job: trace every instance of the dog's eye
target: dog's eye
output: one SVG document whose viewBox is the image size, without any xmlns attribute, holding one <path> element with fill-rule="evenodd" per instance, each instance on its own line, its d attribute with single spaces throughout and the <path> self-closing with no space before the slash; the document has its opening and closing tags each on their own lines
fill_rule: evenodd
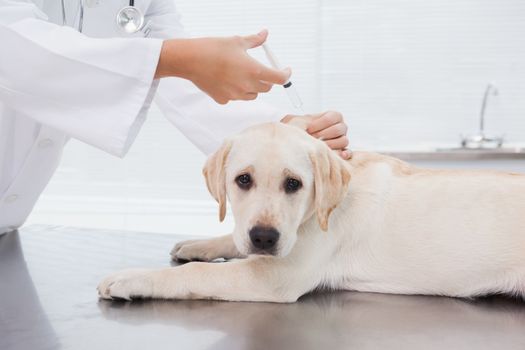
<svg viewBox="0 0 525 350">
<path fill-rule="evenodd" d="M 241 189 L 245 189 L 246 190 L 250 188 L 252 184 L 252 180 L 250 175 L 248 174 L 241 174 L 235 180 L 237 184 Z"/>
<path fill-rule="evenodd" d="M 284 185 L 285 191 L 287 193 L 293 193 L 299 190 L 302 186 L 302 185 L 301 181 L 293 178 L 287 178 Z"/>
</svg>

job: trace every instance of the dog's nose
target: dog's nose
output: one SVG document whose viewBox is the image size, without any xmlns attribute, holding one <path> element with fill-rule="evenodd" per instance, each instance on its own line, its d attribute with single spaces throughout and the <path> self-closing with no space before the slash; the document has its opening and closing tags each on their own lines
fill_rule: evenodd
<svg viewBox="0 0 525 350">
<path fill-rule="evenodd" d="M 263 250 L 267 250 L 273 248 L 278 240 L 280 235 L 278 231 L 273 228 L 269 227 L 255 226 L 250 230 L 249 235 L 253 246 L 259 249 Z"/>
</svg>

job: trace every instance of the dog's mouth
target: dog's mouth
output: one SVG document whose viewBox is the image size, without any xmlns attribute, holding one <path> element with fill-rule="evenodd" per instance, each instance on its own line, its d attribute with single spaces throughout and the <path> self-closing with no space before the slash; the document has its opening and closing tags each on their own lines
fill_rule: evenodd
<svg viewBox="0 0 525 350">
<path fill-rule="evenodd" d="M 249 255 L 257 255 L 272 256 L 276 256 L 278 255 L 278 251 L 276 248 L 266 249 L 260 249 L 255 247 L 251 247 L 250 250 Z"/>
</svg>

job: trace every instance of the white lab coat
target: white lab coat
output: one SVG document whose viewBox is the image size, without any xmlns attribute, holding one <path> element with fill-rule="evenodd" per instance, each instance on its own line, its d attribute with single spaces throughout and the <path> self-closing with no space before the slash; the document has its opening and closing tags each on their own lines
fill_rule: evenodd
<svg viewBox="0 0 525 350">
<path fill-rule="evenodd" d="M 0 0 L 0 233 L 11 231 L 22 225 L 58 165 L 64 145 L 72 137 L 117 156 L 125 155 L 139 131 L 154 97 L 166 117 L 203 152 L 210 153 L 218 146 L 223 138 L 253 123 L 282 119 L 286 112 L 258 102 L 234 102 L 222 107 L 187 81 L 175 78 L 164 79 L 160 82 L 153 80 L 163 38 L 186 36 L 172 0 L 136 0 L 135 5 L 145 13 L 151 30 L 147 38 L 141 38 L 142 32 L 131 37 L 122 37 L 114 24 L 117 11 L 127 4 L 128 0 L 87 0 L 84 14 L 83 33 L 62 25 L 62 15 L 59 0 L 35 0 L 36 4 L 28 0 Z M 75 28 L 78 21 L 76 0 L 66 0 L 66 24 Z"/>
</svg>

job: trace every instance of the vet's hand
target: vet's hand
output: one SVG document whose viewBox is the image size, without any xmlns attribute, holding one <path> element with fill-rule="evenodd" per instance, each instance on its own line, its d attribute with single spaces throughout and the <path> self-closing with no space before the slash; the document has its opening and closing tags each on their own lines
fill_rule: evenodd
<svg viewBox="0 0 525 350">
<path fill-rule="evenodd" d="M 296 124 L 303 123 L 306 131 L 313 136 L 322 140 L 331 148 L 337 151 L 342 158 L 346 160 L 352 158 L 352 153 L 347 148 L 349 144 L 349 141 L 346 135 L 348 128 L 341 113 L 333 111 L 329 111 L 321 113 L 299 116 L 295 116 L 289 115 L 282 119 L 282 122 Z"/>
<path fill-rule="evenodd" d="M 160 78 L 174 76 L 190 80 L 199 88 L 220 104 L 225 104 L 232 100 L 253 100 L 261 93 L 269 92 L 273 84 L 283 85 L 291 75 L 291 69 L 277 70 L 266 66 L 254 59 L 246 51 L 260 46 L 267 40 L 268 32 L 264 30 L 257 34 L 245 36 L 185 39 L 172 39 L 164 41 L 161 52 L 155 78 Z"/>
</svg>

